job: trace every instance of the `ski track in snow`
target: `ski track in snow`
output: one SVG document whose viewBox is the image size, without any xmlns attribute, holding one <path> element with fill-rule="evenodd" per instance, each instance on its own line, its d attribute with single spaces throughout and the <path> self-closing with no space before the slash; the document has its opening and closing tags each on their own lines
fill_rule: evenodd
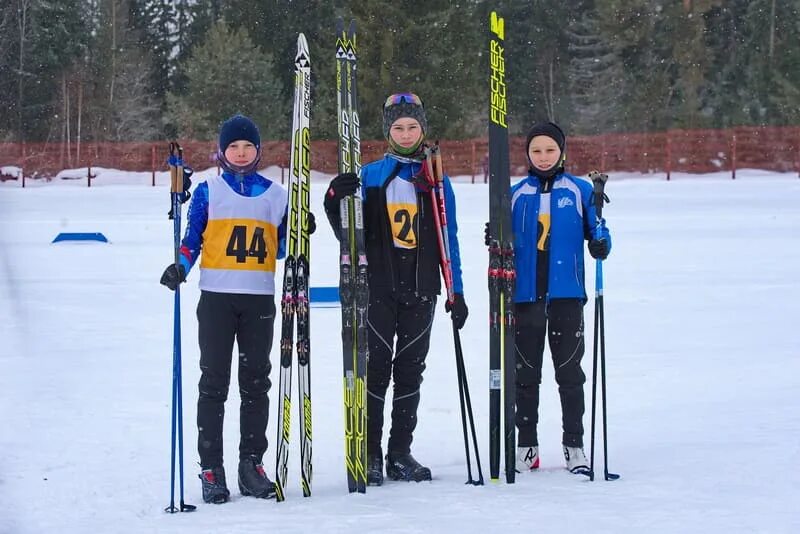
<svg viewBox="0 0 800 534">
<path fill-rule="evenodd" d="M 5 453 L 0 474 L 0 533 L 83 532 L 369 532 L 556 532 L 568 527 L 577 532 L 800 532 L 800 475 L 792 466 L 800 451 L 800 327 L 800 285 L 796 279 L 800 262 L 800 181 L 796 175 L 739 170 L 735 182 L 726 174 L 653 176 L 613 173 L 606 189 L 612 201 L 604 210 L 614 244 L 604 268 L 609 418 L 610 470 L 623 476 L 618 482 L 602 482 L 601 441 L 597 446 L 597 482 L 562 469 L 560 411 L 549 353 L 545 355 L 539 428 L 542 470 L 519 476 L 514 486 L 488 482 L 488 311 L 483 223 L 487 218 L 487 185 L 468 185 L 469 176 L 455 180 L 465 291 L 470 315 L 462 335 L 486 487 L 467 486 L 451 334 L 441 301 L 438 307 L 412 452 L 433 471 L 433 483 L 388 483 L 363 495 L 347 494 L 344 461 L 339 308 L 312 309 L 313 497 L 304 500 L 299 484 L 298 413 L 294 407 L 286 503 L 240 497 L 236 483 L 239 400 L 234 368 L 225 426 L 226 468 L 233 502 L 220 506 L 202 504 L 197 472 L 195 409 L 199 373 L 195 308 L 199 294 L 196 270 L 182 287 L 185 501 L 199 506 L 194 514 L 165 515 L 169 492 L 173 295 L 157 282 L 173 253 L 166 172 L 157 176 L 159 187 L 147 187 L 151 175 L 97 169 L 99 177 L 88 190 L 82 180 L 0 185 L 0 448 Z M 326 176 L 316 174 L 311 198 L 319 229 L 312 239 L 311 285 L 337 285 L 337 246 L 321 208 Z M 582 363 L 587 376 L 586 450 L 588 455 L 594 262 L 587 254 L 587 352 Z M 112 244 L 49 244 L 60 231 L 103 232 Z M 278 342 L 272 350 L 270 446 L 275 442 Z M 269 448 L 264 461 L 273 479 L 275 449 Z"/>
</svg>

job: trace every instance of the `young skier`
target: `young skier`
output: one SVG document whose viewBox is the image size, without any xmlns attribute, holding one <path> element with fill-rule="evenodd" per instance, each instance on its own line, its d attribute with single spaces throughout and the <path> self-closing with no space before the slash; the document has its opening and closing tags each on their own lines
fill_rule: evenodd
<svg viewBox="0 0 800 534">
<path fill-rule="evenodd" d="M 172 290 L 182 283 L 199 256 L 201 294 L 197 310 L 201 376 L 197 411 L 198 441 L 204 502 L 221 504 L 229 499 L 223 463 L 223 415 L 229 387 L 234 337 L 238 346 L 238 381 L 241 399 L 238 483 L 242 495 L 266 498 L 275 496 L 274 486 L 265 473 L 261 459 L 267 448 L 266 430 L 268 419 L 271 363 L 269 359 L 275 315 L 274 293 L 276 260 L 284 257 L 287 210 L 287 192 L 282 186 L 256 173 L 261 154 L 260 136 L 257 126 L 247 117 L 236 115 L 223 123 L 220 130 L 218 160 L 224 172 L 198 185 L 190 203 L 186 232 L 182 242 L 179 265 L 167 265 L 160 282 Z M 309 214 L 310 233 L 315 229 L 313 215 Z"/>
<path fill-rule="evenodd" d="M 515 336 L 517 358 L 516 385 L 516 425 L 518 429 L 518 448 L 516 468 L 519 473 L 539 468 L 539 457 L 537 429 L 539 396 L 545 339 L 549 341 L 561 401 L 563 433 L 562 442 L 567 468 L 574 473 L 588 472 L 588 463 L 583 450 L 584 374 L 581 368 L 584 345 L 583 307 L 586 301 L 583 242 L 589 239 L 588 248 L 592 258 L 606 259 L 611 247 L 611 239 L 607 229 L 596 239 L 595 234 L 598 222 L 593 201 L 593 189 L 590 183 L 565 172 L 565 134 L 555 123 L 536 123 L 528 133 L 526 147 L 530 167 L 528 177 L 513 186 L 511 190 L 516 275 L 515 312 L 516 321 Z M 488 224 L 486 230 L 487 246 L 491 239 Z"/>
<path fill-rule="evenodd" d="M 429 192 L 431 187 L 422 165 L 422 144 L 428 126 L 423 104 L 417 95 L 399 92 L 388 97 L 383 107 L 383 129 L 390 151 L 381 159 L 364 166 L 360 177 L 353 173 L 341 174 L 332 180 L 325 196 L 324 207 L 335 234 L 340 240 L 340 200 L 361 190 L 363 202 L 366 249 L 369 266 L 368 346 L 369 352 L 367 375 L 367 485 L 380 486 L 383 482 L 382 437 L 385 395 L 392 377 L 394 382 L 390 432 L 385 459 L 387 476 L 394 480 L 419 481 L 432 479 L 430 469 L 421 465 L 410 453 L 420 399 L 420 386 L 427 356 L 436 300 L 441 288 L 437 234 Z M 446 305 L 458 328 L 462 328 L 469 312 L 464 300 L 457 232 L 455 199 L 449 178 L 444 176 L 444 187 L 455 296 L 453 306 Z"/>
</svg>

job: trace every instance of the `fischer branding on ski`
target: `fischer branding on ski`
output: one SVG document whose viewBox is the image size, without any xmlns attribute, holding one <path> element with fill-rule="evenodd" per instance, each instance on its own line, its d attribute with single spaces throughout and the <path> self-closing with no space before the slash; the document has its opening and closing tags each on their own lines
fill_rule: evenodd
<svg viewBox="0 0 800 534">
<path fill-rule="evenodd" d="M 499 480 L 501 423 L 500 419 L 501 391 L 502 385 L 503 426 L 506 483 L 513 483 L 515 479 L 515 390 L 516 371 L 514 336 L 515 331 L 514 306 L 515 273 L 513 239 L 511 228 L 509 144 L 508 139 L 505 42 L 505 20 L 493 11 L 490 16 L 489 58 L 490 62 L 489 184 L 490 194 L 490 233 L 488 282 L 490 297 L 490 475 L 493 480 Z"/>
</svg>

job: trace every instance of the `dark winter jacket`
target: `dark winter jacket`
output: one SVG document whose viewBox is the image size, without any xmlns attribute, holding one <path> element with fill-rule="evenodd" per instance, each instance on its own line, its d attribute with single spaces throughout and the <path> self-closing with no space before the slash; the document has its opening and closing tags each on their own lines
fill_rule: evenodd
<svg viewBox="0 0 800 534">
<path fill-rule="evenodd" d="M 387 210 L 386 190 L 392 180 L 403 180 L 414 183 L 413 177 L 419 173 L 422 164 L 399 159 L 388 153 L 383 159 L 372 162 L 361 169 L 362 192 L 366 248 L 369 267 L 369 278 L 370 288 L 388 290 L 396 293 L 400 285 L 400 277 L 405 275 L 399 273 L 397 255 L 405 253 L 416 254 L 416 272 L 412 274 L 417 294 L 431 296 L 441 293 L 439 250 L 434 215 L 429 192 L 416 185 L 416 196 L 417 216 L 413 223 L 418 245 L 412 251 L 399 251 L 395 246 Z M 453 276 L 454 293 L 463 293 L 463 287 L 457 231 L 455 198 L 449 178 L 445 176 L 443 181 L 448 227 L 448 236 Z M 336 235 L 339 239 L 340 217 L 338 206 L 332 207 L 326 204 L 326 213 Z"/>
<path fill-rule="evenodd" d="M 593 199 L 593 188 L 589 182 L 566 173 L 555 175 L 550 199 L 550 223 L 548 289 L 547 299 L 560 298 L 578 298 L 586 301 L 584 259 L 584 241 L 595 237 L 607 239 L 610 249 L 611 239 L 607 228 L 603 225 L 602 235 L 596 236 L 599 227 Z M 537 242 L 539 235 L 540 184 L 539 178 L 530 175 L 511 188 L 512 204 L 512 227 L 514 235 L 516 274 L 515 303 L 535 302 L 537 298 Z"/>
</svg>

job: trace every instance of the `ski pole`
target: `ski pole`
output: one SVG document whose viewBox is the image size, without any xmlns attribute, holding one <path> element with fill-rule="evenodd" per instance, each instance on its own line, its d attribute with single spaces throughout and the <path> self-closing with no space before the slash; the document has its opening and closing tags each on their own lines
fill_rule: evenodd
<svg viewBox="0 0 800 534">
<path fill-rule="evenodd" d="M 172 387 L 172 400 L 171 463 L 170 504 L 164 511 L 170 513 L 195 511 L 196 506 L 184 503 L 183 442 L 182 411 L 181 343 L 180 310 L 180 289 L 179 284 L 174 293 L 173 352 Z M 183 158 L 182 148 L 176 143 L 169 143 L 170 155 L 169 161 L 171 181 L 171 201 L 172 207 L 169 218 L 173 220 L 174 254 L 175 265 L 179 265 L 181 221 L 181 201 L 184 193 Z M 180 491 L 179 507 L 175 507 L 175 477 L 176 449 L 177 447 Z"/>
<path fill-rule="evenodd" d="M 448 237 L 446 207 L 444 196 L 444 177 L 438 141 L 433 148 L 426 147 L 425 151 L 426 157 L 423 165 L 427 165 L 428 175 L 434 183 L 430 183 L 430 196 L 432 204 L 440 254 L 440 265 L 446 288 L 447 300 L 452 305 L 454 301 L 454 294 L 451 259 Z M 468 478 L 467 483 L 474 485 L 484 485 L 476 434 L 460 337 L 455 321 L 451 316 L 453 330 L 460 406 L 465 448 L 466 462 Z M 467 424 L 467 416 L 469 420 L 478 474 L 478 480 L 473 479 L 471 467 L 471 462 Z"/>
<path fill-rule="evenodd" d="M 608 467 L 607 413 L 606 390 L 605 355 L 604 316 L 604 294 L 602 260 L 598 258 L 596 262 L 594 327 L 593 344 L 592 397 L 590 464 L 590 480 L 594 480 L 594 465 L 597 375 L 598 355 L 600 360 L 601 399 L 603 418 L 602 422 L 603 428 L 604 474 L 605 480 L 617 480 L 621 475 L 609 472 Z M 593 193 L 597 219 L 597 223 L 594 237 L 599 239 L 603 235 L 604 223 L 602 216 L 603 203 L 609 201 L 603 190 L 609 176 L 593 170 L 589 175 L 593 185 Z"/>
</svg>

